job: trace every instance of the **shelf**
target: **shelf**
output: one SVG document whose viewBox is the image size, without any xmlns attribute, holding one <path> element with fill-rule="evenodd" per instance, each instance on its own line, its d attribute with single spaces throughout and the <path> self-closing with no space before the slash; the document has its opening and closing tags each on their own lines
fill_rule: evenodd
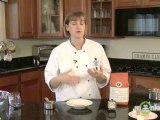
<svg viewBox="0 0 160 120">
<path fill-rule="evenodd" d="M 90 25 L 91 29 L 91 36 L 98 37 L 109 37 L 113 36 L 113 27 L 114 21 L 113 16 L 114 18 L 113 5 L 113 1 L 109 0 L 91 0 L 91 21 Z"/>
</svg>

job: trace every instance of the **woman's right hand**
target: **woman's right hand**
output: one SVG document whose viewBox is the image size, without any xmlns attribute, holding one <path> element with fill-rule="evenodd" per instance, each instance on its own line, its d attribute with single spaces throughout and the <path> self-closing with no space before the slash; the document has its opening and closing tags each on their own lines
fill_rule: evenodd
<svg viewBox="0 0 160 120">
<path fill-rule="evenodd" d="M 73 85 L 73 86 L 79 83 L 80 81 L 80 77 L 79 76 L 74 74 L 74 73 L 71 69 L 65 72 L 60 75 L 60 79 L 61 83 L 66 84 Z"/>
</svg>

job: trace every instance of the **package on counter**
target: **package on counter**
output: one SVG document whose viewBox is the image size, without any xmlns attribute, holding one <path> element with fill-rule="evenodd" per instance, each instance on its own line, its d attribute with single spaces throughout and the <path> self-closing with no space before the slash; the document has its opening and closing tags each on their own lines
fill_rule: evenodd
<svg viewBox="0 0 160 120">
<path fill-rule="evenodd" d="M 119 72 L 117 73 L 113 73 L 111 74 L 110 83 L 110 92 L 109 99 L 112 100 L 116 101 L 117 105 L 128 105 L 129 97 L 129 84 L 128 77 L 128 73 Z"/>
</svg>

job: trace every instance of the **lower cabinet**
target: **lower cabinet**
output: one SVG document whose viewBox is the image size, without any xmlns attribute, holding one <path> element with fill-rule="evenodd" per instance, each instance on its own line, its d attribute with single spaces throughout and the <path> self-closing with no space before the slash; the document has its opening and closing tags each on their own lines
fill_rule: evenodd
<svg viewBox="0 0 160 120">
<path fill-rule="evenodd" d="M 35 103 L 41 102 L 41 87 L 40 74 L 39 70 L 35 69 L 37 70 L 32 70 L 21 72 L 20 79 L 21 80 L 20 83 L 21 92 L 22 102 L 37 102 Z"/>
<path fill-rule="evenodd" d="M 45 82 L 44 75 L 44 68 L 38 68 L 40 69 L 25 70 L 27 71 L 13 73 L 9 74 L 0 75 L 0 90 L 5 90 L 11 92 L 15 92 L 17 91 L 21 93 L 21 96 L 22 102 L 34 102 L 38 103 L 44 101 L 44 98 L 47 97 L 51 100 L 56 100 L 55 98 L 55 94 L 50 90 Z M 129 79 L 128 77 L 129 83 L 129 88 L 130 92 L 133 92 L 139 90 L 148 90 L 148 88 L 160 88 L 160 78 L 156 77 L 148 77 L 132 75 L 129 75 Z M 100 89 L 100 92 L 102 99 L 106 99 L 109 98 L 109 84 L 103 88 Z"/>
<path fill-rule="evenodd" d="M 40 70 L 41 76 L 42 90 L 42 101 L 44 101 L 44 98 L 47 97 L 51 100 L 55 100 L 55 93 L 52 92 L 49 88 L 45 82 L 44 75 L 44 69 L 42 69 Z"/>
<path fill-rule="evenodd" d="M 160 88 L 160 78 L 156 77 L 151 77 L 137 76 L 133 75 L 131 76 L 132 82 L 132 91 L 133 91 L 137 89 L 149 90 L 147 89 L 149 88 Z"/>
<path fill-rule="evenodd" d="M 109 84 L 103 88 L 100 89 L 101 98 L 104 99 L 110 98 L 109 97 Z"/>
<path fill-rule="evenodd" d="M 13 92 L 20 91 L 20 88 L 18 84 L 19 82 L 19 74 L 15 73 L 17 74 L 4 75 L 0 75 L 0 90 L 4 90 L 9 92 Z"/>
</svg>

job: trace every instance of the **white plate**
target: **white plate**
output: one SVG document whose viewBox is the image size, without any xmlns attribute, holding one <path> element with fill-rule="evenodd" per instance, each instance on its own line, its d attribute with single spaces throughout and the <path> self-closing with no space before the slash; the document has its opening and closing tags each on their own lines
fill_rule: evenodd
<svg viewBox="0 0 160 120">
<path fill-rule="evenodd" d="M 93 102 L 89 100 L 85 99 L 73 99 L 69 100 L 65 103 L 69 106 L 70 106 L 75 109 L 84 109 L 88 106 L 90 106 Z"/>
<path fill-rule="evenodd" d="M 150 120 L 155 119 L 159 116 L 155 113 L 153 112 L 150 112 L 149 115 L 148 115 L 145 117 L 143 118 L 146 120 Z M 136 111 L 132 111 L 128 113 L 129 116 L 133 118 L 138 119 L 136 118 L 141 116 L 139 115 L 138 114 L 137 116 Z"/>
</svg>

